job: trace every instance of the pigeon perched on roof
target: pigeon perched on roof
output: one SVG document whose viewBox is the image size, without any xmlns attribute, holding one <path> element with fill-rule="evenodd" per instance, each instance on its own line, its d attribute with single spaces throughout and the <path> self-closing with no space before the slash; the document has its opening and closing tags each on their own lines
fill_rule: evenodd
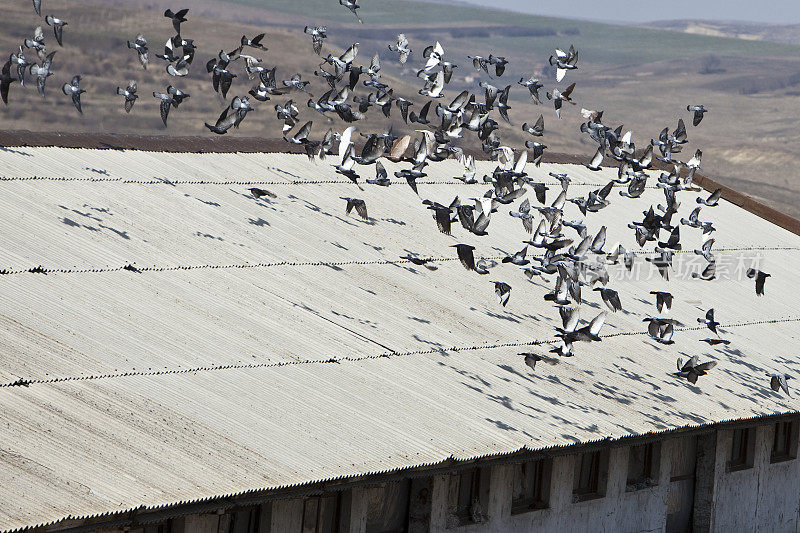
<svg viewBox="0 0 800 533">
<path fill-rule="evenodd" d="M 54 28 L 54 34 L 59 45 L 63 46 L 62 40 L 63 32 L 63 27 L 68 24 L 66 21 L 62 20 L 51 15 L 47 15 L 45 18 L 46 23 Z"/>
<path fill-rule="evenodd" d="M 65 95 L 70 96 L 74 105 L 80 114 L 82 114 L 81 102 L 80 95 L 86 92 L 86 91 L 80 87 L 81 75 L 74 75 L 70 83 L 65 83 L 62 87 L 62 91 Z"/>
</svg>

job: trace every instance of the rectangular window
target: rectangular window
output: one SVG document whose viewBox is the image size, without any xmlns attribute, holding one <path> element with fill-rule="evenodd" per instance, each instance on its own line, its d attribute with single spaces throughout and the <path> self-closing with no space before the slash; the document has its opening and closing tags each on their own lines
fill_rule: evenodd
<svg viewBox="0 0 800 533">
<path fill-rule="evenodd" d="M 731 457 L 728 466 L 731 471 L 747 469 L 752 468 L 753 464 L 755 433 L 755 428 L 743 428 L 733 430 L 733 435 L 731 451 Z"/>
<path fill-rule="evenodd" d="M 480 523 L 485 521 L 487 517 L 486 512 L 488 501 L 489 479 L 489 468 L 474 468 L 451 474 L 449 481 L 449 505 L 451 517 L 449 527 L 473 523 Z"/>
<path fill-rule="evenodd" d="M 552 460 L 547 458 L 514 465 L 514 482 L 512 500 L 512 515 L 538 509 L 544 509 L 548 507 L 552 465 Z"/>
<path fill-rule="evenodd" d="M 410 504 L 411 486 L 411 481 L 407 479 L 397 482 L 384 484 L 366 489 L 364 495 L 367 501 L 366 533 L 402 533 L 407 530 Z"/>
<path fill-rule="evenodd" d="M 779 422 L 774 425 L 774 432 L 773 445 L 770 460 L 773 462 L 779 462 L 794 459 L 797 455 L 797 445 L 798 435 L 797 428 L 798 424 L 796 420 L 795 421 Z"/>
<path fill-rule="evenodd" d="M 630 491 L 637 490 L 653 486 L 658 484 L 660 455 L 660 443 L 656 442 L 637 446 L 633 446 L 629 448 L 629 455 L 626 491 Z"/>
<path fill-rule="evenodd" d="M 577 457 L 573 489 L 574 501 L 580 501 L 603 497 L 605 493 L 608 464 L 608 450 L 588 452 Z"/>
<path fill-rule="evenodd" d="M 301 529 L 302 533 L 339 533 L 342 510 L 342 496 L 341 492 L 328 495 L 312 497 L 307 498 L 304 503 L 302 527 Z"/>
</svg>

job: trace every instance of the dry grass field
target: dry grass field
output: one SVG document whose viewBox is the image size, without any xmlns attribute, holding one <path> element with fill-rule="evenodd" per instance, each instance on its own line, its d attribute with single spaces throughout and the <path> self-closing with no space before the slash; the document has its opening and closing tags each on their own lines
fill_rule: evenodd
<svg viewBox="0 0 800 533">
<path fill-rule="evenodd" d="M 227 103 L 213 91 L 204 63 L 222 49 L 231 50 L 242 36 L 266 31 L 269 51 L 256 53 L 269 66 L 278 65 L 278 75 L 286 78 L 298 72 L 312 81 L 311 92 L 318 98 L 327 87 L 311 75 L 319 62 L 301 28 L 306 24 L 328 24 L 330 37 L 322 53 L 337 52 L 353 41 L 361 42 L 359 60 L 365 64 L 376 51 L 382 56 L 384 78 L 399 93 L 422 105 L 426 100 L 415 93 L 421 84 L 414 76 L 422 48 L 438 38 L 459 67 L 445 99 L 452 98 L 463 88 L 478 92 L 480 79 L 465 55 L 504 55 L 511 61 L 505 76 L 492 82 L 501 86 L 512 84 L 512 126 L 502 126 L 501 135 L 512 146 L 522 145 L 521 123 L 545 114 L 545 142 L 552 151 L 585 154 L 588 158 L 594 149 L 590 140 L 579 133 L 580 107 L 605 110 L 604 122 L 632 129 L 638 145 L 643 146 L 665 126 L 673 128 L 679 116 L 690 122 L 686 104 L 703 103 L 711 110 L 699 128 L 690 127 L 686 159 L 697 148 L 704 150 L 703 172 L 782 211 L 800 217 L 800 185 L 795 177 L 800 131 L 795 126 L 800 117 L 800 46 L 520 15 L 471 7 L 374 0 L 360 10 L 366 25 L 359 26 L 345 9 L 331 1 L 250 0 L 239 2 L 188 0 L 179 5 L 161 0 L 47 0 L 44 9 L 70 21 L 64 32 L 64 48 L 58 47 L 49 28 L 35 15 L 28 1 L 16 0 L 4 8 L 4 19 L 0 24 L 0 48 L 10 53 L 41 22 L 50 50 L 58 50 L 45 101 L 38 96 L 33 83 L 25 87 L 12 86 L 9 107 L 0 106 L 0 128 L 7 130 L 56 131 L 91 131 L 185 135 L 211 135 L 202 122 L 212 122 Z M 579 70 L 568 75 L 567 82 L 576 81 L 575 108 L 567 104 L 562 121 L 557 119 L 551 105 L 534 106 L 515 81 L 543 68 L 553 47 L 572 43 L 580 50 Z M 155 54 L 173 30 L 162 14 L 166 7 L 191 9 L 183 34 L 198 43 L 197 57 L 187 78 L 167 76 L 164 62 L 154 58 L 145 72 L 124 42 L 143 31 Z M 231 135 L 277 137 L 282 133 L 271 106 L 280 100 L 259 105 Z M 152 91 L 164 89 L 169 82 L 193 95 L 170 115 L 168 129 L 162 126 Z M 400 30 L 406 32 L 416 53 L 406 68 L 401 70 L 385 47 Z M 392 125 L 396 132 L 413 132 L 413 128 L 403 124 L 395 107 L 389 120 L 374 110 L 369 120 L 357 123 L 360 131 L 381 131 Z M 84 116 L 79 116 L 59 87 L 74 74 L 84 74 Z M 303 120 L 314 120 L 313 137 L 319 137 L 331 125 L 341 130 L 341 121 L 331 122 L 304 106 L 308 96 L 295 92 Z M 130 115 L 125 114 L 115 88 L 130 79 L 138 81 L 140 98 Z M 245 94 L 256 82 L 248 80 L 242 64 L 228 98 Z M 555 85 L 552 77 L 546 78 L 546 90 Z M 464 140 L 463 145 L 475 147 L 473 139 Z"/>
</svg>

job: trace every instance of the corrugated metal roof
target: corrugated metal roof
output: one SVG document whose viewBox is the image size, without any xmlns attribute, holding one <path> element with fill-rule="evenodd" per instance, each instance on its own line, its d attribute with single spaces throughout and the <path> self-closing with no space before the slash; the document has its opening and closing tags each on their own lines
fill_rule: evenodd
<svg viewBox="0 0 800 533">
<path fill-rule="evenodd" d="M 455 227 L 453 237 L 442 235 L 407 184 L 361 190 L 337 178 L 328 165 L 288 154 L 188 154 L 48 148 L 1 151 L 0 241 L 0 310 L 0 384 L 31 380 L 29 387 L 0 387 L 0 480 L 0 530 L 148 506 L 158 506 L 250 491 L 507 453 L 796 411 L 794 401 L 771 392 L 764 372 L 776 370 L 797 374 L 800 368 L 791 350 L 800 332 L 795 267 L 800 256 L 800 238 L 726 202 L 701 212 L 717 226 L 718 264 L 733 271 L 760 255 L 762 269 L 771 273 L 764 298 L 755 297 L 752 280 L 720 275 L 713 283 L 678 277 L 667 284 L 638 256 L 644 279 L 613 279 L 609 286 L 619 290 L 625 311 L 608 316 L 601 343 L 576 345 L 577 355 L 531 373 L 516 353 L 521 350 L 546 351 L 559 315 L 542 297 L 552 284 L 538 278 L 531 283 L 511 265 L 499 265 L 487 277 L 463 270 L 449 244 L 468 242 L 484 257 L 516 251 L 527 236 L 505 206 L 492 217 L 488 238 L 476 238 Z M 638 200 L 621 199 L 614 191 L 611 206 L 588 219 L 590 231 L 608 225 L 608 251 L 616 241 L 637 250 L 627 223 L 664 195 L 652 187 Z M 641 318 L 655 314 L 652 289 L 669 289 L 676 297 L 671 315 L 686 324 L 671 347 L 648 341 Z M 482 195 L 486 186 L 465 186 L 449 178 L 461 172 L 456 162 L 432 164 L 419 195 L 442 202 Z M 547 172 L 567 171 L 573 179 L 573 196 L 605 183 L 614 170 L 592 173 L 581 167 L 555 164 L 529 169 L 532 176 L 553 183 Z M 670 375 L 678 358 L 696 354 L 720 363 L 694 387 Z M 715 350 L 697 341 L 707 336 L 694 320 L 713 306 L 732 345 Z M 346 215 L 340 196 L 364 197 L 373 220 L 370 224 Z M 442 259 L 435 273 L 397 260 L 408 250 Z M 513 288 L 508 308 L 498 306 L 490 280 L 507 281 Z M 244 182 L 258 182 L 278 195 L 276 200 L 256 203 Z M 702 241 L 699 230 L 683 229 L 684 261 Z M 589 319 L 603 306 L 596 294 L 584 290 L 583 316 Z M 691 193 L 682 193 L 681 217 L 696 206 Z M 120 268 L 131 262 L 151 269 L 137 274 Z M 565 218 L 583 218 L 570 203 Z M 40 264 L 49 274 L 26 272 Z"/>
</svg>

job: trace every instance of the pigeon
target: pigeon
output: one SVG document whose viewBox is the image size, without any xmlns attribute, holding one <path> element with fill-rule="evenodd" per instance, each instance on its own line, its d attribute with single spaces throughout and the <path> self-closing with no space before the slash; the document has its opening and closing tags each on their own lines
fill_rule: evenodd
<svg viewBox="0 0 800 533">
<path fill-rule="evenodd" d="M 751 279 L 755 279 L 755 288 L 757 296 L 764 296 L 764 287 L 766 278 L 771 276 L 771 275 L 762 271 L 751 268 L 749 268 L 746 272 L 747 277 Z"/>
<path fill-rule="evenodd" d="M 650 294 L 656 295 L 656 306 L 660 314 L 665 307 L 669 311 L 672 305 L 673 297 L 671 293 L 663 291 L 651 291 Z"/>
<path fill-rule="evenodd" d="M 189 10 L 190 9 L 186 8 L 173 13 L 171 9 L 167 9 L 164 13 L 164 17 L 172 19 L 171 20 L 174 28 L 177 35 L 181 35 L 181 23 L 187 21 L 186 16 Z"/>
<path fill-rule="evenodd" d="M 177 107 L 177 103 L 175 99 L 169 94 L 153 92 L 153 96 L 160 99 L 160 115 L 165 127 L 167 127 L 167 120 L 169 112 L 171 106 Z"/>
<path fill-rule="evenodd" d="M 261 43 L 266 34 L 262 33 L 257 35 L 252 39 L 248 39 L 244 34 L 241 38 L 241 46 L 243 47 L 247 46 L 248 47 L 259 49 L 265 51 L 269 50 Z"/>
<path fill-rule="evenodd" d="M 37 15 L 41 17 L 41 6 L 42 0 L 33 0 L 33 6 L 35 11 Z"/>
<path fill-rule="evenodd" d="M 592 158 L 589 164 L 584 164 L 585 167 L 593 171 L 597 171 L 601 170 L 602 166 L 601 167 L 604 157 L 603 148 L 599 147 Z"/>
<path fill-rule="evenodd" d="M 620 301 L 618 291 L 608 288 L 601 287 L 597 287 L 592 290 L 595 291 L 599 291 L 601 295 L 603 301 L 612 312 L 614 312 L 622 310 L 621 302 Z"/>
<path fill-rule="evenodd" d="M 314 51 L 317 55 L 321 55 L 321 49 L 323 41 L 327 36 L 327 27 L 325 26 L 311 27 L 307 26 L 304 28 L 304 32 L 312 37 L 312 42 Z"/>
<path fill-rule="evenodd" d="M 699 279 L 706 281 L 711 281 L 715 279 L 716 263 L 714 262 L 709 262 L 701 273 L 692 272 L 692 278 Z"/>
<path fill-rule="evenodd" d="M 674 332 L 674 327 L 673 323 L 667 321 L 663 321 L 659 319 L 651 319 L 648 328 L 648 333 L 651 338 L 661 344 L 669 345 L 675 343 L 672 339 Z"/>
<path fill-rule="evenodd" d="M 563 328 L 556 328 L 559 332 L 558 336 L 565 342 L 570 344 L 577 341 L 602 341 L 599 333 L 605 321 L 608 312 L 604 310 L 599 313 L 588 325 L 578 329 L 570 330 Z"/>
<path fill-rule="evenodd" d="M 376 178 L 372 179 L 369 178 L 365 180 L 367 183 L 382 186 L 390 186 L 391 182 L 384 167 L 380 162 L 381 161 L 376 161 Z"/>
<path fill-rule="evenodd" d="M 8 96 L 9 92 L 10 84 L 18 80 L 10 75 L 11 62 L 10 58 L 3 66 L 0 72 L 0 97 L 6 106 L 8 103 Z"/>
<path fill-rule="evenodd" d="M 87 92 L 84 89 L 80 88 L 80 84 L 81 76 L 75 75 L 69 83 L 65 83 L 62 87 L 62 91 L 66 96 L 71 96 L 73 104 L 81 115 L 82 113 L 80 94 Z"/>
<path fill-rule="evenodd" d="M 521 250 L 512 255 L 508 255 L 502 259 L 501 263 L 511 263 L 518 266 L 523 266 L 527 265 L 531 262 L 525 258 L 528 250 L 528 246 L 526 246 Z"/>
<path fill-rule="evenodd" d="M 129 49 L 136 50 L 139 60 L 145 70 L 149 61 L 149 50 L 147 46 L 147 41 L 142 34 L 138 34 L 135 41 L 127 41 L 127 45 Z"/>
<path fill-rule="evenodd" d="M 571 94 L 577 84 L 573 83 L 562 92 L 555 88 L 554 88 L 552 92 L 546 92 L 546 96 L 548 99 L 553 101 L 556 112 L 559 119 L 561 118 L 561 110 L 563 101 L 566 101 L 574 105 L 576 105 L 570 98 Z"/>
<path fill-rule="evenodd" d="M 475 247 L 465 244 L 450 245 L 456 248 L 457 254 L 460 261 L 464 268 L 468 270 L 475 270 L 475 261 L 473 251 Z"/>
<path fill-rule="evenodd" d="M 695 254 L 702 256 L 709 262 L 713 262 L 715 260 L 714 256 L 711 252 L 711 249 L 714 243 L 715 239 L 712 238 L 705 241 L 702 246 L 700 250 L 694 250 Z"/>
<path fill-rule="evenodd" d="M 508 62 L 505 57 L 498 56 L 494 56 L 490 54 L 488 58 L 488 64 L 495 66 L 495 73 L 497 77 L 501 77 L 505 71 L 506 66 Z"/>
<path fill-rule="evenodd" d="M 696 383 L 699 376 L 707 375 L 707 371 L 715 367 L 717 363 L 716 361 L 711 361 L 700 364 L 698 356 L 693 356 L 684 365 L 681 358 L 678 358 L 677 363 L 678 372 L 674 374 L 680 377 L 685 378 L 692 384 Z"/>
<path fill-rule="evenodd" d="M 500 303 L 504 308 L 508 302 L 510 297 L 511 287 L 509 284 L 503 282 L 493 281 L 495 287 L 495 291 Z"/>
<path fill-rule="evenodd" d="M 19 47 L 18 53 L 12 53 L 10 56 L 10 62 L 16 66 L 17 77 L 17 81 L 23 86 L 25 81 L 24 76 L 26 70 L 33 64 L 28 61 L 24 54 L 22 44 Z"/>
<path fill-rule="evenodd" d="M 29 67 L 30 74 L 37 76 L 37 91 L 44 99 L 45 95 L 45 85 L 47 77 L 53 74 L 50 69 L 55 52 L 55 50 L 46 56 L 46 57 L 42 62 L 41 66 L 34 64 Z"/>
<path fill-rule="evenodd" d="M 362 219 L 367 220 L 369 219 L 367 212 L 366 202 L 362 199 L 346 197 L 340 197 L 341 199 L 346 200 L 346 214 L 350 214 L 350 213 L 354 208 L 356 212 Z"/>
<path fill-rule="evenodd" d="M 536 77 L 532 77 L 525 81 L 524 78 L 520 78 L 518 84 L 529 89 L 531 101 L 538 106 L 541 102 L 538 90 L 544 87 Z"/>
<path fill-rule="evenodd" d="M 536 361 L 537 362 L 544 359 L 540 355 L 528 352 L 523 353 L 519 353 L 518 355 L 523 355 L 525 364 L 531 368 L 531 370 L 535 370 Z"/>
<path fill-rule="evenodd" d="M 63 26 L 67 25 L 68 23 L 51 15 L 47 15 L 45 18 L 46 23 L 54 28 L 54 34 L 59 45 L 63 47 L 62 38 L 63 30 Z"/>
<path fill-rule="evenodd" d="M 363 24 L 363 21 L 358 14 L 357 11 L 361 6 L 358 5 L 357 0 L 339 0 L 339 4 L 348 8 L 353 14 L 357 19 L 359 23 Z"/>
<path fill-rule="evenodd" d="M 695 199 L 697 203 L 711 207 L 717 206 L 722 193 L 722 189 L 717 189 L 706 199 L 701 198 L 699 197 Z"/>
<path fill-rule="evenodd" d="M 405 65 L 411 52 L 412 51 L 408 48 L 409 42 L 405 35 L 401 33 L 397 37 L 397 43 L 388 45 L 388 50 L 399 53 L 399 61 L 401 65 Z"/>
<path fill-rule="evenodd" d="M 253 187 L 248 189 L 255 199 L 261 199 L 262 197 L 266 197 L 274 199 L 277 198 L 277 195 L 267 190 Z"/>
<path fill-rule="evenodd" d="M 688 105 L 686 110 L 693 112 L 693 126 L 697 127 L 702 120 L 705 114 L 708 110 L 702 105 Z"/>
<path fill-rule="evenodd" d="M 183 101 L 185 99 L 190 97 L 190 94 L 183 92 L 182 90 L 178 89 L 171 85 L 168 85 L 167 89 L 167 93 L 172 96 L 175 101 L 175 107 L 178 107 Z"/>
<path fill-rule="evenodd" d="M 219 135 L 226 134 L 229 129 L 234 126 L 237 119 L 236 113 L 230 113 L 232 107 L 228 106 L 222 111 L 215 124 L 203 123 L 207 128 L 214 133 Z"/>
<path fill-rule="evenodd" d="M 46 51 L 46 47 L 44 41 L 44 36 L 43 31 L 41 26 L 36 26 L 34 33 L 34 39 L 25 39 L 24 44 L 26 48 L 31 48 L 35 49 L 40 60 L 44 60 L 47 54 Z"/>
<path fill-rule="evenodd" d="M 425 125 L 429 124 L 430 122 L 427 118 L 432 101 L 429 100 L 426 104 L 424 104 L 420 111 L 420 114 L 418 115 L 412 110 L 409 115 L 409 120 L 413 123 L 417 123 Z"/>
<path fill-rule="evenodd" d="M 783 389 L 787 396 L 791 397 L 788 387 L 787 379 L 791 379 L 791 375 L 780 373 L 768 373 L 767 376 L 770 377 L 770 386 L 773 391 L 778 392 Z"/>
<path fill-rule="evenodd" d="M 307 81 L 303 81 L 300 74 L 295 74 L 288 80 L 281 81 L 284 87 L 290 88 L 294 88 L 303 92 L 310 94 L 306 87 L 311 82 Z"/>
<path fill-rule="evenodd" d="M 527 124 L 529 123 L 523 123 L 522 128 L 523 131 L 533 136 L 543 136 L 544 132 L 544 120 L 543 115 L 540 114 L 540 116 L 537 121 L 532 127 Z"/>
<path fill-rule="evenodd" d="M 508 104 L 509 90 L 510 92 L 511 85 L 507 85 L 503 90 L 498 93 L 498 97 L 496 106 L 501 116 L 506 122 L 510 124 L 510 120 L 508 116 L 508 111 L 512 108 Z"/>
<path fill-rule="evenodd" d="M 431 258 L 422 258 L 414 254 L 409 253 L 405 256 L 401 256 L 400 258 L 408 261 L 415 265 L 420 266 L 424 266 L 428 269 L 434 271 L 439 268 L 435 265 L 429 264 L 434 260 Z"/>
<path fill-rule="evenodd" d="M 578 52 L 575 50 L 574 46 L 571 45 L 567 53 L 564 52 L 560 49 L 555 49 L 555 56 L 550 56 L 549 61 L 550 65 L 556 66 L 556 81 L 561 83 L 568 70 L 573 70 L 577 69 Z"/>
<path fill-rule="evenodd" d="M 710 308 L 706 313 L 704 318 L 698 318 L 697 322 L 701 324 L 705 324 L 710 330 L 716 334 L 718 334 L 717 329 L 719 322 L 715 321 L 714 316 L 714 308 Z"/>
</svg>

